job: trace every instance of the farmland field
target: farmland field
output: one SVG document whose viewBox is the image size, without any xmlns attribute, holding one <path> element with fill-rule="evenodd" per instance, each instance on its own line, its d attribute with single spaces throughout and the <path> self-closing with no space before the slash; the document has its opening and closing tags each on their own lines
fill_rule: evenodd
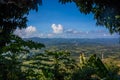
<svg viewBox="0 0 120 80">
<path fill-rule="evenodd" d="M 72 57 L 76 59 L 77 60 L 78 60 L 80 53 L 84 53 L 86 57 L 88 57 L 93 54 L 95 54 L 101 58 L 102 58 L 106 61 L 109 60 L 109 61 L 113 60 L 116 63 L 120 63 L 119 61 L 120 59 L 120 46 L 119 39 L 117 38 L 105 38 L 89 39 L 85 38 L 81 39 L 73 38 L 68 39 L 62 38 L 39 38 L 36 37 L 32 38 L 28 38 L 30 39 L 29 40 L 34 40 L 32 41 L 39 42 L 45 44 L 46 48 L 44 49 L 49 50 L 53 50 L 51 51 L 58 50 L 66 50 L 70 52 L 71 52 Z M 24 40 L 28 40 L 28 39 L 26 39 Z"/>
</svg>

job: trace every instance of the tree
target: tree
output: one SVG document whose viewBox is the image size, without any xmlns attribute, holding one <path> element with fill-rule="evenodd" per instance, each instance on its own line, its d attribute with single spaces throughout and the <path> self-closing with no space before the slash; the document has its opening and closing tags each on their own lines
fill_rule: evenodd
<svg viewBox="0 0 120 80">
<path fill-rule="evenodd" d="M 23 59 L 24 61 L 23 57 L 19 57 L 26 54 L 24 53 L 29 53 L 29 51 L 33 48 L 37 49 L 38 48 L 44 47 L 44 45 L 39 43 L 37 43 L 30 41 L 25 41 L 19 37 L 13 34 L 14 30 L 16 30 L 18 28 L 25 28 L 28 26 L 26 25 L 27 19 L 27 15 L 28 15 L 30 10 L 38 10 L 38 5 L 41 5 L 41 0 L 0 0 L 0 70 L 1 68 L 0 75 L 0 80 L 25 80 L 27 75 L 26 74 L 26 73 L 22 71 Z"/>
<path fill-rule="evenodd" d="M 61 51 L 57 50 L 59 51 L 54 51 L 50 52 L 52 51 L 47 51 L 44 53 L 38 53 L 37 55 L 33 56 L 33 61 L 31 61 L 31 65 L 34 67 L 34 71 L 36 68 L 38 72 L 39 69 L 40 71 L 41 69 L 43 73 L 47 79 L 48 80 L 71 80 L 72 75 L 76 67 L 76 65 L 77 65 L 75 60 L 73 59 L 72 58 L 69 52 L 67 51 Z"/>
<path fill-rule="evenodd" d="M 82 54 L 81 56 L 80 54 L 80 62 L 78 70 L 77 69 L 73 75 L 73 80 L 119 80 L 119 73 L 118 75 L 119 71 L 119 67 L 114 64 L 107 63 L 103 63 L 101 59 L 94 54 L 91 56 L 87 58 Z"/>
<path fill-rule="evenodd" d="M 26 53 L 30 54 L 29 53 L 29 51 L 33 48 L 37 49 L 38 48 L 44 47 L 44 45 L 39 43 L 37 43 L 30 41 L 25 41 L 19 37 L 13 34 L 14 30 L 18 28 L 26 28 L 27 16 L 28 15 L 30 10 L 36 10 L 37 12 L 38 7 L 41 3 L 41 0 L 0 0 L 0 70 L 0 80 L 30 80 L 37 79 L 44 75 L 50 77 L 55 76 L 51 79 L 70 79 L 74 71 L 74 69 L 76 65 L 74 61 L 70 58 L 70 54 L 67 52 L 47 52 L 47 54 L 43 54 L 41 57 L 41 54 L 37 54 L 33 56 L 33 61 L 30 63 L 34 65 L 29 65 L 24 64 L 24 60 L 27 61 L 32 59 L 27 58 L 25 54 Z M 98 57 L 97 61 L 95 60 L 94 60 L 94 56 L 93 58 L 90 58 L 89 62 L 94 64 L 94 62 L 97 63 L 95 66 L 95 67 L 97 66 L 98 71 L 101 69 L 101 68 L 102 67 L 97 65 L 100 64 L 102 64 Z M 34 69 L 42 69 L 43 73 L 44 74 L 36 73 L 36 71 Z M 47 63 L 52 60 L 53 61 L 49 64 Z M 48 62 L 46 63 L 42 63 L 42 61 L 44 62 Z M 24 65 L 25 69 L 22 69 Z M 119 15 L 117 17 L 119 20 Z M 50 71 L 50 74 L 47 72 Z M 25 55 L 25 57 L 22 56 Z M 104 65 L 102 66 L 103 68 L 104 66 Z M 72 73 L 70 72 L 73 71 Z M 70 0 L 66 0 L 68 1 Z M 52 67 L 51 65 L 52 63 Z M 100 72 L 101 74 L 101 71 Z M 43 78 L 44 80 L 44 77 Z"/>
<path fill-rule="evenodd" d="M 22 28 L 26 28 L 27 24 L 26 26 L 27 19 L 27 15 L 28 15 L 30 10 L 36 10 L 37 12 L 38 8 L 38 5 L 41 5 L 42 1 L 40 0 L 0 0 L 0 49 L 3 49 L 1 48 L 10 42 L 10 36 L 13 32 L 15 29 L 20 28 L 20 29 Z"/>
<path fill-rule="evenodd" d="M 21 68 L 24 67 L 26 68 L 26 66 L 29 67 L 29 65 L 24 65 L 24 62 L 27 61 L 27 55 L 29 55 L 31 49 L 42 49 L 40 48 L 44 47 L 44 45 L 40 43 L 38 43 L 31 41 L 25 41 L 23 40 L 19 37 L 15 35 L 10 35 L 10 38 L 8 38 L 12 41 L 10 43 L 5 46 L 2 47 L 0 57 L 0 67 L 1 71 L 0 72 L 0 80 L 25 80 L 27 78 L 28 74 L 29 73 L 27 73 Z M 27 70 L 27 72 L 30 72 L 30 70 Z M 29 69 L 31 69 L 30 67 Z"/>
<path fill-rule="evenodd" d="M 59 0 L 60 3 L 64 4 L 70 2 L 74 2 L 79 9 L 80 11 L 81 12 L 85 14 L 90 14 L 90 13 L 94 14 L 94 20 L 95 18 L 97 22 L 95 23 L 98 25 L 104 26 L 109 29 L 110 33 L 116 33 L 114 32 L 119 33 L 120 33 L 120 9 L 119 0 Z"/>
</svg>

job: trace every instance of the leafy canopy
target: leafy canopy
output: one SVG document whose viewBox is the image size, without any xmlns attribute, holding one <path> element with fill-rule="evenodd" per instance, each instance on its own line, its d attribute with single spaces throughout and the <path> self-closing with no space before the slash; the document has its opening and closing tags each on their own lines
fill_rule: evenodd
<svg viewBox="0 0 120 80">
<path fill-rule="evenodd" d="M 120 33 L 120 9 L 119 9 L 120 7 L 119 0 L 59 0 L 60 3 L 64 4 L 70 2 L 74 2 L 79 9 L 80 11 L 81 12 L 85 14 L 90 14 L 90 13 L 94 14 L 94 20 L 95 18 L 97 22 L 95 23 L 98 25 L 104 26 L 109 29 L 110 33 Z"/>
<path fill-rule="evenodd" d="M 9 29 L 16 29 L 17 27 L 22 28 L 26 27 L 26 25 L 27 17 L 26 17 L 30 10 L 36 10 L 37 12 L 38 8 L 38 4 L 39 5 L 41 4 L 41 0 L 1 0 L 0 3 L 0 13 L 1 11 L 0 16 L 0 28 L 3 29 L 4 27 L 8 27 L 9 25 Z"/>
<path fill-rule="evenodd" d="M 30 10 L 36 10 L 37 12 L 38 8 L 38 5 L 41 5 L 42 1 L 43 0 L 0 0 L 0 48 L 1 48 L 10 42 L 10 35 L 13 34 L 13 31 L 18 28 L 25 28 L 27 27 L 26 23 L 27 21 L 27 15 L 28 15 Z"/>
</svg>

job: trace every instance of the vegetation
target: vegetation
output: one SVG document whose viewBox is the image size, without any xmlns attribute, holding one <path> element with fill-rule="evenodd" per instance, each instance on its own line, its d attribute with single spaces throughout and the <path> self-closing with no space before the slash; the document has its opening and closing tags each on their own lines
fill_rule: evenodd
<svg viewBox="0 0 120 80">
<path fill-rule="evenodd" d="M 38 6 L 40 3 L 41 5 L 41 0 L 34 1 L 32 0 L 20 0 L 22 1 L 16 0 L 0 0 L 0 32 L 0 70 L 1 68 L 0 75 L 0 79 L 3 80 L 24 80 L 26 75 L 21 69 L 22 64 L 24 59 L 22 59 L 24 54 L 29 53 L 30 49 L 34 48 L 36 48 L 34 49 L 43 47 L 45 46 L 39 43 L 38 44 L 34 42 L 30 41 L 25 41 L 23 40 L 19 37 L 13 34 L 14 31 L 18 28 L 24 28 L 28 25 L 26 25 L 27 20 L 27 16 L 30 10 L 36 10 L 37 12 Z"/>
<path fill-rule="evenodd" d="M 73 80 L 79 80 L 77 79 L 86 80 L 119 80 L 118 75 L 117 76 L 118 73 L 118 69 L 120 68 L 113 66 L 115 65 L 110 65 L 109 63 L 109 66 L 107 66 L 101 61 L 99 57 L 96 57 L 96 55 L 93 55 L 87 59 L 84 57 L 84 54 L 81 54 L 80 57 L 80 62 L 79 66 L 80 66 L 78 70 L 77 72 L 76 70 L 74 77 L 75 79 Z M 113 75 L 114 74 L 116 75 Z"/>
<path fill-rule="evenodd" d="M 50 51 L 59 50 L 66 50 L 70 52 L 71 52 L 71 56 L 76 60 L 79 61 L 78 56 L 81 54 L 79 53 L 83 53 L 87 56 L 86 57 L 92 56 L 90 55 L 95 54 L 99 57 L 102 58 L 102 54 L 103 54 L 103 58 L 106 59 L 114 59 L 112 60 L 118 62 L 120 60 L 119 56 L 120 58 L 120 48 L 119 39 L 117 38 L 111 38 L 107 39 L 109 38 L 98 39 L 100 38 L 96 39 L 74 39 L 76 38 L 71 39 L 57 38 L 48 39 L 46 38 L 43 39 L 35 37 L 33 38 L 29 38 L 24 40 L 31 40 L 36 42 L 40 42 L 44 43 L 45 47 L 46 45 L 46 50 L 52 50 Z M 120 64 L 119 62 L 118 64 Z"/>
<path fill-rule="evenodd" d="M 12 33 L 18 28 L 23 29 L 21 28 L 26 28 L 27 16 L 28 15 L 30 10 L 36 10 L 37 12 L 38 7 L 41 3 L 41 0 L 0 0 L 0 70 L 0 80 L 81 80 L 91 80 L 89 79 L 94 80 L 92 79 L 101 80 L 101 79 L 108 80 L 118 80 L 120 79 L 118 74 L 119 68 L 116 66 L 103 63 L 100 58 L 95 55 L 90 56 L 92 57 L 87 58 L 86 59 L 82 53 L 80 56 L 80 62 L 76 62 L 71 56 L 71 54 L 67 51 L 48 51 L 50 50 L 44 51 L 44 50 L 40 52 L 36 53 L 32 51 L 37 50 L 45 47 L 43 44 L 34 42 L 29 40 L 26 41 L 17 36 Z M 114 27 L 110 25 L 110 29 L 112 28 L 113 31 L 117 32 L 119 31 L 119 27 Z M 117 18 L 114 19 L 119 19 L 119 14 Z M 117 26 L 120 26 L 118 25 L 120 24 L 116 23 Z M 105 26 L 107 26 L 109 27 L 108 25 Z"/>
<path fill-rule="evenodd" d="M 26 25 L 27 19 L 27 15 L 28 15 L 30 10 L 36 10 L 37 12 L 38 6 L 39 5 L 41 4 L 41 0 L 19 0 L 21 1 L 17 0 L 0 0 L 0 52 L 3 46 L 4 47 L 5 45 L 10 43 L 11 42 L 10 38 L 12 34 L 13 36 L 13 32 L 18 28 L 23 29 L 21 28 L 25 28 L 28 26 Z"/>
<path fill-rule="evenodd" d="M 25 56 L 31 51 L 29 50 L 35 48 L 35 49 L 39 48 L 39 49 L 43 47 L 44 47 L 44 45 L 39 43 L 37 43 L 30 41 L 25 41 L 20 38 L 19 37 L 14 35 L 10 35 L 10 38 L 11 42 L 5 46 L 2 47 L 0 55 L 0 67 L 1 71 L 0 72 L 0 79 L 3 80 L 22 80 L 26 79 L 26 75 L 27 75 L 24 71 L 23 72 L 21 68 L 22 68 L 24 60 L 26 60 L 26 57 Z"/>
<path fill-rule="evenodd" d="M 97 25 L 101 25 L 106 27 L 111 33 L 117 32 L 118 34 L 120 31 L 120 13 L 119 6 L 120 8 L 119 1 L 117 0 L 104 0 L 106 1 L 102 0 L 59 0 L 59 2 L 61 2 L 63 4 L 70 2 L 74 2 L 81 12 L 85 14 L 90 14 L 90 13 L 94 14 L 94 20 L 95 18 L 97 22 L 96 23 Z"/>
</svg>

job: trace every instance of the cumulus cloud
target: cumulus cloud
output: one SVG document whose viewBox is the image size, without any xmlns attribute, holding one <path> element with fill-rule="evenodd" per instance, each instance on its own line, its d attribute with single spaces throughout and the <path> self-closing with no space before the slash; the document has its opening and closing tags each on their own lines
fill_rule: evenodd
<svg viewBox="0 0 120 80">
<path fill-rule="evenodd" d="M 48 35 L 47 33 L 48 38 L 50 38 L 54 36 L 54 35 L 49 33 Z"/>
<path fill-rule="evenodd" d="M 48 38 L 110 38 L 114 37 L 112 38 L 118 37 L 118 34 L 115 34 L 111 35 L 108 31 L 104 30 L 97 30 L 85 31 L 73 29 L 64 29 L 62 25 L 61 24 L 55 25 L 57 24 L 52 24 L 51 27 L 53 31 L 54 32 L 39 33 L 41 32 L 37 31 L 36 27 L 32 26 L 28 26 L 27 28 L 23 29 L 15 29 L 17 30 L 13 33 L 23 38 L 35 37 Z"/>
<path fill-rule="evenodd" d="M 69 29 L 64 32 L 68 33 L 73 34 L 78 32 L 72 29 Z"/>
<path fill-rule="evenodd" d="M 30 26 L 26 28 L 25 31 L 27 33 L 32 33 L 36 32 L 36 27 L 32 26 Z"/>
<path fill-rule="evenodd" d="M 77 34 L 82 33 L 82 31 L 78 31 L 73 29 L 69 29 L 65 31 L 67 34 Z"/>
<path fill-rule="evenodd" d="M 19 36 L 24 38 L 28 37 L 32 37 L 36 35 L 35 33 L 37 32 L 36 27 L 32 26 L 28 26 L 27 28 L 23 29 L 16 29 L 14 33 L 15 34 Z"/>
<path fill-rule="evenodd" d="M 67 37 L 73 37 L 77 38 L 75 37 L 80 38 L 114 38 L 119 36 L 115 34 L 111 35 L 108 31 L 104 30 L 98 30 L 84 31 L 80 31 L 72 29 L 68 29 L 64 31 L 66 33 Z"/>
<path fill-rule="evenodd" d="M 58 34 L 63 33 L 63 26 L 61 24 L 55 25 L 57 24 L 52 24 L 51 27 L 53 29 L 53 33 Z"/>
</svg>

